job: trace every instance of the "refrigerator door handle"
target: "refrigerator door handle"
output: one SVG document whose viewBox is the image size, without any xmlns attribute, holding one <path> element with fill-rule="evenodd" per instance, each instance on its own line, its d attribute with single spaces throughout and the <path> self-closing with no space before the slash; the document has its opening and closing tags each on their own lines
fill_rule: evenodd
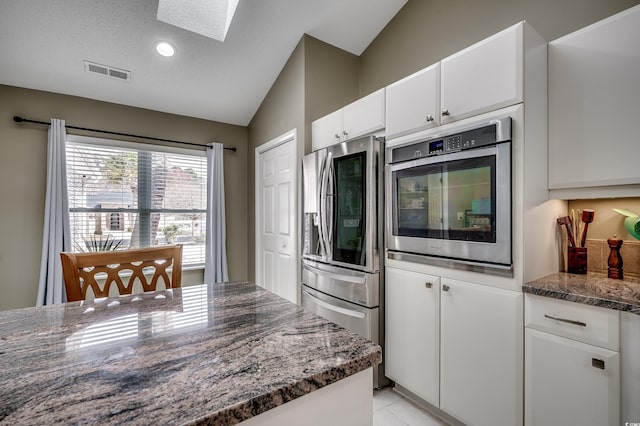
<svg viewBox="0 0 640 426">
<path fill-rule="evenodd" d="M 320 256 L 326 259 L 327 255 L 326 244 L 324 238 L 324 221 L 323 217 L 324 213 L 323 196 L 323 179 L 326 162 L 327 161 L 323 161 L 320 165 L 320 169 L 318 174 L 317 189 L 318 187 L 317 196 L 318 227 L 318 228 L 320 251 Z"/>
<path fill-rule="evenodd" d="M 331 167 L 331 159 L 332 155 L 329 151 L 325 159 L 320 186 L 320 194 L 321 201 L 319 205 L 321 226 L 321 237 L 323 241 L 325 249 L 325 255 L 327 259 L 331 259 L 330 246 L 330 231 L 329 224 L 333 218 L 327 217 L 329 200 L 328 190 L 329 182 L 329 171 Z"/>
<path fill-rule="evenodd" d="M 336 306 L 329 303 L 325 302 L 318 298 L 312 295 L 308 291 L 303 290 L 304 295 L 308 297 L 315 303 L 325 308 L 335 312 L 357 318 L 361 319 L 365 318 L 365 314 L 357 311 Z"/>
<path fill-rule="evenodd" d="M 333 237 L 334 214 L 333 209 L 334 211 L 335 188 L 334 179 L 333 166 L 331 162 L 331 152 L 328 156 L 327 169 L 327 186 L 331 189 L 331 193 L 327 194 L 328 218 L 329 216 L 328 225 L 329 223 L 328 230 L 327 240 L 329 245 L 333 244 L 332 243 Z"/>
<path fill-rule="evenodd" d="M 364 285 L 366 282 L 366 278 L 362 276 L 360 277 L 351 276 L 323 270 L 318 269 L 307 264 L 304 264 L 303 267 L 316 274 L 319 275 L 332 278 L 341 281 Z"/>
</svg>

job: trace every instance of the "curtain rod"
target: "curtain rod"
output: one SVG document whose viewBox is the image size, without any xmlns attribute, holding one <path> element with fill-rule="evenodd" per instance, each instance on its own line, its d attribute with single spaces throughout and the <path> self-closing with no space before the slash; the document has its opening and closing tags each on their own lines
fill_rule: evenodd
<svg viewBox="0 0 640 426">
<path fill-rule="evenodd" d="M 195 146 L 203 148 L 208 148 L 208 146 L 203 145 L 194 143 L 174 140 L 151 137 L 110 131 L 80 127 L 67 125 L 65 123 L 65 127 L 73 129 L 93 132 L 124 136 L 157 141 L 169 142 L 179 144 Z M 13 120 L 17 123 L 25 122 L 38 124 L 50 126 L 50 123 L 42 121 L 33 120 L 24 118 L 19 116 L 14 116 Z M 237 147 L 226 147 L 223 149 L 235 152 L 237 151 Z"/>
</svg>

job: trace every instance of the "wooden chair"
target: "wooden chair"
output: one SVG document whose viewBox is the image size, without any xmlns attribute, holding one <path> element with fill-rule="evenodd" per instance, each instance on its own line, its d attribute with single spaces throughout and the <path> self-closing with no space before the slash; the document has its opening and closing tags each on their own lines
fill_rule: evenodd
<svg viewBox="0 0 640 426">
<path fill-rule="evenodd" d="M 162 279 L 166 288 L 176 288 L 181 287 L 182 245 L 178 244 L 174 246 L 167 246 L 104 252 L 74 253 L 62 252 L 61 257 L 67 298 L 69 302 L 73 301 L 86 300 L 87 290 L 91 288 L 96 298 L 101 297 L 108 297 L 111 285 L 115 282 L 120 295 L 132 294 L 134 286 L 138 281 L 144 292 L 155 291 L 159 280 Z M 96 274 L 107 273 L 103 286 L 97 281 L 103 278 L 96 279 Z M 126 286 L 121 275 L 122 271 L 130 272 Z M 143 270 L 149 272 L 153 268 L 153 275 L 149 281 Z M 167 271 L 168 267 L 172 267 L 171 274 Z"/>
</svg>

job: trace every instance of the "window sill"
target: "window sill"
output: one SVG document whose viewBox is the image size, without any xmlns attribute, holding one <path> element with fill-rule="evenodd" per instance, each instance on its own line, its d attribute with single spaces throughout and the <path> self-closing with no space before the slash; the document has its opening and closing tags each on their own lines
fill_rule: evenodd
<svg viewBox="0 0 640 426">
<path fill-rule="evenodd" d="M 205 267 L 205 265 L 203 264 L 200 264 L 196 265 L 186 265 L 188 266 L 183 265 L 182 267 L 182 271 L 195 271 L 200 270 L 204 271 Z"/>
</svg>

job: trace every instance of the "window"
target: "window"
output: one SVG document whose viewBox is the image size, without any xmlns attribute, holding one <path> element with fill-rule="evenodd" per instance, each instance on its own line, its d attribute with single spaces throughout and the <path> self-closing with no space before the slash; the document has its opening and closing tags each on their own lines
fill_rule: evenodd
<svg viewBox="0 0 640 426">
<path fill-rule="evenodd" d="M 109 230 L 116 230 L 120 231 L 124 230 L 124 214 L 122 213 L 109 213 Z"/>
<path fill-rule="evenodd" d="M 66 153 L 69 208 L 73 250 L 82 252 L 134 248 L 179 243 L 183 244 L 183 265 L 204 265 L 206 218 L 206 197 L 207 169 L 205 153 L 200 151 L 162 147 L 75 136 L 68 136 Z"/>
</svg>

